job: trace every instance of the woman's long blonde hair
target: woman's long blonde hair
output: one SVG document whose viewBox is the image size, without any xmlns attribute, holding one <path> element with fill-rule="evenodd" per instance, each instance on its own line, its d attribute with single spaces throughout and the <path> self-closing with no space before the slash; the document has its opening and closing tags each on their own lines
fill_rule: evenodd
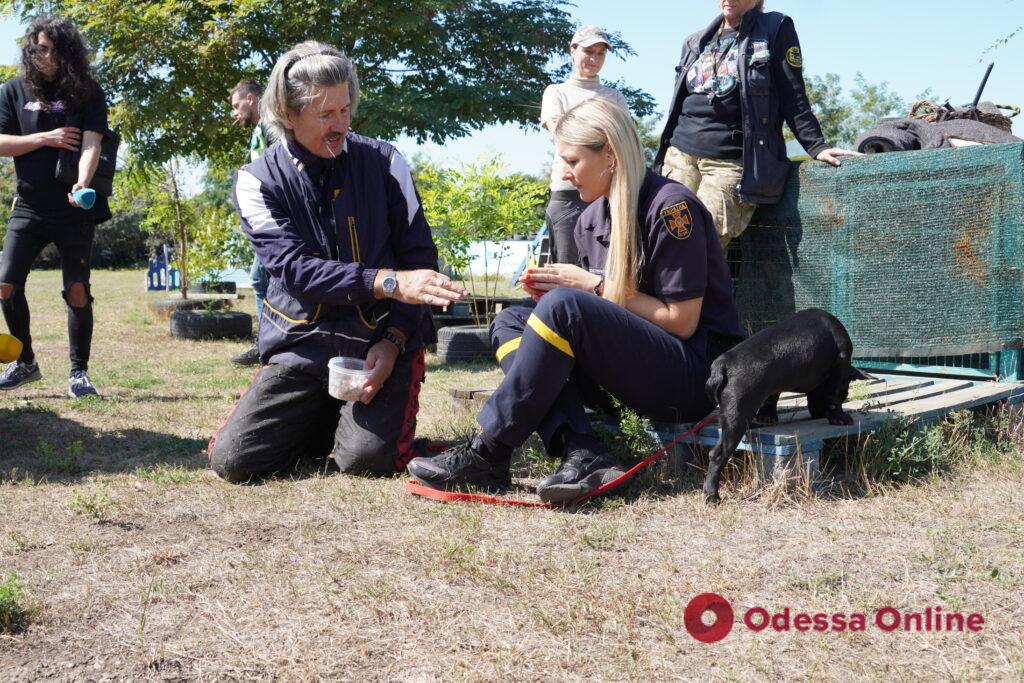
<svg viewBox="0 0 1024 683">
<path fill-rule="evenodd" d="M 637 219 L 639 191 L 647 171 L 640 139 L 630 115 L 617 104 L 599 97 L 594 97 L 572 108 L 561 117 L 554 131 L 555 138 L 564 144 L 580 146 L 598 152 L 610 147 L 613 156 L 612 177 L 608 197 L 611 226 L 610 244 L 605 269 L 604 297 L 621 305 L 636 291 L 638 274 L 642 266 L 643 258 Z"/>
</svg>

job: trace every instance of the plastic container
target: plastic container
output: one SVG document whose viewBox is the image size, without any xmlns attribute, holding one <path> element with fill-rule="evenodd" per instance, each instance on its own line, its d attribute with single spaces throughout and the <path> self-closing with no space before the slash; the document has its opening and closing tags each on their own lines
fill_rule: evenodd
<svg viewBox="0 0 1024 683">
<path fill-rule="evenodd" d="M 340 356 L 332 358 L 329 362 L 329 394 L 340 400 L 353 401 L 357 400 L 362 396 L 364 384 L 369 377 L 371 373 L 365 369 L 365 360 Z"/>
<path fill-rule="evenodd" d="M 90 209 L 94 206 L 96 198 L 96 193 L 94 189 L 90 188 L 82 188 L 73 193 L 74 198 L 81 208 L 86 210 Z"/>
</svg>

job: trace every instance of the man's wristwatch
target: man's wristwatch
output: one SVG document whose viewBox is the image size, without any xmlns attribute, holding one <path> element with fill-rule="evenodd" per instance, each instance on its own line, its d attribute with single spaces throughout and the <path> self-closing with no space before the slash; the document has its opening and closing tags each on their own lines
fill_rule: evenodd
<svg viewBox="0 0 1024 683">
<path fill-rule="evenodd" d="M 592 291 L 598 296 L 603 296 L 603 294 L 605 279 L 602 277 L 599 281 L 594 287 Z"/>
<path fill-rule="evenodd" d="M 384 333 L 383 340 L 387 341 L 396 346 L 400 355 L 405 351 L 405 339 L 399 334 L 388 328 Z"/>
<path fill-rule="evenodd" d="M 392 270 L 386 272 L 381 284 L 383 293 L 386 298 L 392 298 L 396 292 L 398 283 L 396 271 Z"/>
</svg>

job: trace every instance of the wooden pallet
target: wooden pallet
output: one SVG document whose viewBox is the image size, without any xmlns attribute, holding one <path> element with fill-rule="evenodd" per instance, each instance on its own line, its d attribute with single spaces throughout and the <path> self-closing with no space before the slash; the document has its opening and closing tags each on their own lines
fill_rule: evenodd
<svg viewBox="0 0 1024 683">
<path fill-rule="evenodd" d="M 811 419 L 806 408 L 806 397 L 801 394 L 784 394 L 778 404 L 780 423 L 771 426 L 749 429 L 738 448 L 759 455 L 763 471 L 776 476 L 792 468 L 797 461 L 813 478 L 817 477 L 819 456 L 826 440 L 860 435 L 877 429 L 888 420 L 899 416 L 921 427 L 936 422 L 951 413 L 1004 400 L 1012 404 L 1024 402 L 1024 384 L 990 382 L 931 377 L 914 377 L 894 375 L 876 375 L 876 380 L 856 384 L 854 394 L 865 397 L 845 403 L 844 408 L 854 420 L 852 425 L 831 425 L 824 419 Z M 693 423 L 652 423 L 654 433 L 662 443 L 668 443 L 691 427 Z M 680 442 L 710 447 L 718 442 L 720 432 L 717 424 L 713 424 Z M 494 389 L 456 389 L 451 392 L 454 397 L 481 403 L 492 393 Z M 677 447 L 677 455 L 681 455 L 684 449 Z"/>
</svg>

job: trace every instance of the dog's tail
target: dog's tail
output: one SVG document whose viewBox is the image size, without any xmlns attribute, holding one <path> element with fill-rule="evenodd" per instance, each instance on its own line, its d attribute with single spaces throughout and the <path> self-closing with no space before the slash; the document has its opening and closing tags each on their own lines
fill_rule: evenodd
<svg viewBox="0 0 1024 683">
<path fill-rule="evenodd" d="M 714 362 L 711 367 L 709 377 L 706 382 L 705 387 L 706 393 L 709 399 L 717 405 L 721 404 L 721 396 L 727 382 L 726 371 L 726 364 Z"/>
</svg>

